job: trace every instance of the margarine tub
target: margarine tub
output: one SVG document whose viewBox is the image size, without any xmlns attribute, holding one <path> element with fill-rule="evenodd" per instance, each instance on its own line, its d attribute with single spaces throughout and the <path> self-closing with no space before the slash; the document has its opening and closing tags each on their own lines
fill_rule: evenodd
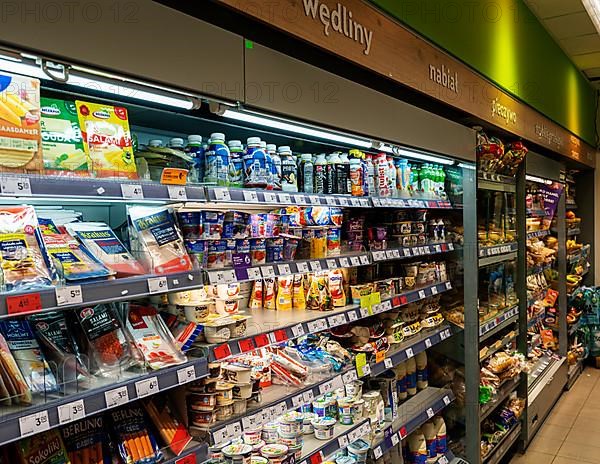
<svg viewBox="0 0 600 464">
<path fill-rule="evenodd" d="M 360 438 L 354 442 L 350 443 L 347 448 L 348 454 L 351 457 L 355 459 L 357 464 L 366 462 L 367 454 L 370 448 L 370 444 Z"/>
<path fill-rule="evenodd" d="M 333 438 L 334 432 L 334 428 L 336 424 L 336 419 L 329 417 L 318 417 L 313 420 L 312 424 L 314 428 L 315 437 L 320 440 L 328 440 Z"/>
<path fill-rule="evenodd" d="M 251 464 L 251 460 L 252 446 L 245 444 L 233 444 L 225 447 L 222 450 L 226 464 Z"/>
<path fill-rule="evenodd" d="M 281 444 L 267 444 L 261 448 L 261 455 L 269 460 L 269 464 L 281 464 L 287 456 L 288 450 L 288 446 Z"/>
<path fill-rule="evenodd" d="M 205 301 L 209 299 L 208 294 L 205 287 L 200 287 L 200 288 L 177 292 L 169 293 L 167 296 L 169 304 L 178 305 L 182 305 L 182 306 L 195 304 L 198 302 Z"/>
</svg>

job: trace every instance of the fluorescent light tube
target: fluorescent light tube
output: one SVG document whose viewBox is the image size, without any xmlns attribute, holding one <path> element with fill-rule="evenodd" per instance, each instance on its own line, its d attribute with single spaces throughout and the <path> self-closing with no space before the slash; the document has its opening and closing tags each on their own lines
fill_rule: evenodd
<svg viewBox="0 0 600 464">
<path fill-rule="evenodd" d="M 393 147 L 393 153 L 399 156 L 425 161 L 447 165 L 453 165 L 455 161 L 448 159 L 439 157 L 403 148 Z"/>
<path fill-rule="evenodd" d="M 361 139 L 321 130 L 288 122 L 281 120 L 250 113 L 227 109 L 222 116 L 228 118 L 236 120 L 259 125 L 274 129 L 277 129 L 327 140 L 341 143 L 355 147 L 366 148 L 371 148 L 371 142 L 365 139 Z"/>
<path fill-rule="evenodd" d="M 596 29 L 600 33 L 600 0 L 582 0 L 583 5 L 586 10 Z"/>
<path fill-rule="evenodd" d="M 465 169 L 474 170 L 476 170 L 475 165 L 472 164 L 460 163 L 459 162 L 458 167 Z"/>
</svg>

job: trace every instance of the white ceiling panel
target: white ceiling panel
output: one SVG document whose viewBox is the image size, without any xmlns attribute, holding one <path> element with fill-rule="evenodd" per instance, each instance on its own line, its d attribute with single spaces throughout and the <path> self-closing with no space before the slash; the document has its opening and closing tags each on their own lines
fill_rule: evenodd
<svg viewBox="0 0 600 464">
<path fill-rule="evenodd" d="M 543 24 L 556 39 L 561 40 L 567 38 L 597 33 L 594 25 L 588 15 L 584 10 L 583 12 L 553 17 L 548 19 L 542 20 Z"/>
<path fill-rule="evenodd" d="M 584 8 L 580 0 L 524 0 L 527 5 L 539 19 L 545 19 L 557 16 L 560 16 L 584 11 Z"/>
<path fill-rule="evenodd" d="M 592 53 L 600 51 L 600 35 L 596 33 L 563 39 L 562 44 L 564 51 L 571 56 Z"/>
</svg>

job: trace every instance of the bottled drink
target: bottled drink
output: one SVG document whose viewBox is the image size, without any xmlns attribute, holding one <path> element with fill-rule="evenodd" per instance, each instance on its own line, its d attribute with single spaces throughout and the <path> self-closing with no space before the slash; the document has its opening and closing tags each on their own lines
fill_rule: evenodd
<svg viewBox="0 0 600 464">
<path fill-rule="evenodd" d="M 341 161 L 339 153 L 335 152 L 330 155 L 327 165 L 326 188 L 326 193 L 331 194 L 338 194 L 338 179 L 337 177 L 338 171 L 337 165 L 341 165 Z"/>
<path fill-rule="evenodd" d="M 351 188 L 351 194 L 354 196 L 364 196 L 364 178 L 363 164 L 361 159 L 352 157 L 349 161 L 350 174 Z"/>
<path fill-rule="evenodd" d="M 298 170 L 299 178 L 299 187 L 300 191 L 307 193 L 314 193 L 314 167 L 311 154 L 303 154 L 301 157 L 301 161 L 300 166 Z"/>
<path fill-rule="evenodd" d="M 417 429 L 414 433 L 410 435 L 408 440 L 409 444 L 409 462 L 412 464 L 426 464 L 428 455 L 427 451 L 426 440 L 424 435 L 421 429 Z"/>
<path fill-rule="evenodd" d="M 350 162 L 346 153 L 342 153 L 339 157 L 340 159 L 340 163 L 336 165 L 337 175 L 337 194 L 351 194 L 350 171 Z"/>
<path fill-rule="evenodd" d="M 427 421 L 422 427 L 422 431 L 424 435 L 426 441 L 427 455 L 427 462 L 434 462 L 437 457 L 437 435 L 435 430 L 435 426 L 433 421 Z"/>
<path fill-rule="evenodd" d="M 186 150 L 193 160 L 193 168 L 188 177 L 191 183 L 198 183 L 203 181 L 204 177 L 204 171 L 205 155 L 202 143 L 202 137 L 199 135 L 189 135 Z"/>
<path fill-rule="evenodd" d="M 272 159 L 267 149 L 267 143 L 261 140 L 260 144 L 260 148 L 262 149 L 265 154 L 265 166 L 264 171 L 265 169 L 266 190 L 274 190 L 274 186 L 273 184 L 274 180 L 273 171 L 274 168 Z"/>
<path fill-rule="evenodd" d="M 421 189 L 420 182 L 420 169 L 418 165 L 409 165 L 410 177 L 411 194 L 414 196 L 418 196 Z"/>
<path fill-rule="evenodd" d="M 434 419 L 434 424 L 437 437 L 437 454 L 444 454 L 448 452 L 447 439 L 447 434 L 445 422 L 442 416 L 436 416 Z"/>
<path fill-rule="evenodd" d="M 322 194 L 325 193 L 326 185 L 326 178 L 327 162 L 326 157 L 324 153 L 318 155 L 315 161 L 314 166 L 314 193 Z"/>
<path fill-rule="evenodd" d="M 274 190 L 282 190 L 282 161 L 278 153 L 277 148 L 275 144 L 267 144 L 267 152 L 271 160 L 271 170 L 270 175 L 271 179 L 270 182 L 273 186 Z"/>
<path fill-rule="evenodd" d="M 228 174 L 229 185 L 235 187 L 243 187 L 244 183 L 243 172 L 244 174 L 243 157 L 244 156 L 242 143 L 238 140 L 233 140 L 228 142 L 230 152 L 229 175 Z"/>
<path fill-rule="evenodd" d="M 221 133 L 213 133 L 211 135 L 209 149 L 205 154 L 206 165 L 205 168 L 205 182 L 216 184 L 222 186 L 227 186 L 228 182 L 230 155 L 229 149 L 225 142 L 225 136 Z"/>
<path fill-rule="evenodd" d="M 387 158 L 385 153 L 381 153 L 377 156 L 376 163 L 375 174 L 377 193 L 380 197 L 388 197 L 390 192 L 389 193 L 388 176 L 388 165 Z"/>
<path fill-rule="evenodd" d="M 245 174 L 244 179 L 244 186 L 254 188 L 267 188 L 268 184 L 269 172 L 267 166 L 267 155 L 265 151 L 261 146 L 261 141 L 259 137 L 251 137 L 247 139 L 246 153 L 244 156 L 244 170 Z"/>
<path fill-rule="evenodd" d="M 176 150 L 183 150 L 184 148 L 184 140 L 181 138 L 171 138 L 168 147 Z"/>
<path fill-rule="evenodd" d="M 417 386 L 418 390 L 422 390 L 428 387 L 428 376 L 427 359 L 427 355 L 425 351 L 424 351 L 417 354 L 415 358 L 416 358 L 417 380 Z"/>
<path fill-rule="evenodd" d="M 397 197 L 397 174 L 396 167 L 394 163 L 394 159 L 390 156 L 387 156 L 388 170 L 388 188 L 391 197 Z"/>
<path fill-rule="evenodd" d="M 364 157 L 366 165 L 366 169 L 365 173 L 366 181 L 367 185 L 365 189 L 365 195 L 377 195 L 376 183 L 375 174 L 375 167 L 372 155 L 366 154 Z"/>
<path fill-rule="evenodd" d="M 281 173 L 281 189 L 285 192 L 298 192 L 298 171 L 295 159 L 289 146 L 282 146 L 278 149 L 281 166 L 280 165 Z"/>
</svg>

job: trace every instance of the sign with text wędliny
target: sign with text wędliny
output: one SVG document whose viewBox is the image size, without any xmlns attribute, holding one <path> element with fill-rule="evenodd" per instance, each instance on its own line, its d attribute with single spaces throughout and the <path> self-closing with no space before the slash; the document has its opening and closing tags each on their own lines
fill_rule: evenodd
<svg viewBox="0 0 600 464">
<path fill-rule="evenodd" d="M 397 22 L 362 0 L 218 0 L 219 2 L 269 25 L 434 98 L 560 154 L 590 166 L 594 166 L 596 150 L 535 110 L 512 97 L 489 82 L 463 63 L 453 58 L 402 26 Z"/>
</svg>

